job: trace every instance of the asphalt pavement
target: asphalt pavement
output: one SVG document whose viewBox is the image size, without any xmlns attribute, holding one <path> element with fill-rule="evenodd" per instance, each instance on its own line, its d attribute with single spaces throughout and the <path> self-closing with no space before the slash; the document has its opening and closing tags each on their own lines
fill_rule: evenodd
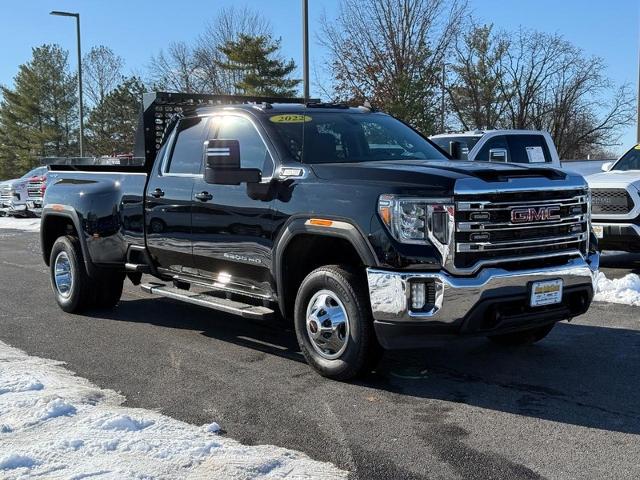
<svg viewBox="0 0 640 480">
<path fill-rule="evenodd" d="M 352 472 L 357 479 L 460 478 L 470 479 L 567 478 L 640 478 L 640 307 L 595 303 L 587 314 L 569 323 L 561 322 L 543 342 L 525 348 L 500 348 L 481 338 L 437 342 L 423 350 L 387 353 L 377 371 L 357 382 L 342 383 L 326 380 L 313 373 L 299 354 L 293 332 L 270 324 L 257 323 L 164 299 L 153 298 L 127 282 L 122 302 L 114 311 L 94 310 L 86 315 L 70 315 L 61 311 L 54 302 L 36 234 L 0 229 L 0 339 L 30 354 L 67 362 L 70 369 L 104 388 L 110 388 L 125 394 L 129 406 L 156 409 L 171 416 L 197 425 L 217 421 L 228 436 L 247 444 L 274 444 L 306 452 L 313 458 L 331 462 Z M 640 256 L 614 255 L 603 258 L 604 270 L 609 278 L 640 271 Z"/>
</svg>

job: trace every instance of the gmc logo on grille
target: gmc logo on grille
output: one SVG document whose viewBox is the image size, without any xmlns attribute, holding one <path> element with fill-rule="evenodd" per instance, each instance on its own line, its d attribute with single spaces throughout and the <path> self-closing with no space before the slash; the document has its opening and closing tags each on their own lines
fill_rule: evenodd
<svg viewBox="0 0 640 480">
<path fill-rule="evenodd" d="M 559 206 L 551 206 L 549 207 L 534 207 L 515 209 L 511 210 L 511 223 L 530 223 L 532 222 L 560 220 L 561 219 Z"/>
</svg>

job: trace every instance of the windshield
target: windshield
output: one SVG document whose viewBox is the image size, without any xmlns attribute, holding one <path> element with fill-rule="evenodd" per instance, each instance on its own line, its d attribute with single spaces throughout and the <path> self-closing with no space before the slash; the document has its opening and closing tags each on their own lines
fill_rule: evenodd
<svg viewBox="0 0 640 480">
<path fill-rule="evenodd" d="M 435 137 L 429 139 L 438 145 L 438 146 L 446 152 L 449 152 L 450 142 L 459 142 L 461 147 L 461 160 L 468 160 L 468 154 L 471 149 L 477 144 L 481 137 L 482 136 L 465 136 L 457 136 Z"/>
<path fill-rule="evenodd" d="M 390 160 L 424 159 L 446 161 L 446 157 L 424 137 L 394 118 L 383 114 L 319 112 L 309 109 L 303 114 L 273 114 L 269 119 L 271 124 L 293 158 L 303 163 L 313 164 L 326 163 L 349 163 Z"/>
<path fill-rule="evenodd" d="M 47 167 L 36 167 L 25 174 L 20 178 L 30 178 L 36 176 L 41 176 L 45 175 L 47 171 Z"/>
<path fill-rule="evenodd" d="M 635 147 L 630 150 L 624 155 L 621 158 L 614 166 L 611 170 L 621 171 L 636 170 L 640 170 L 640 145 L 636 145 Z"/>
</svg>

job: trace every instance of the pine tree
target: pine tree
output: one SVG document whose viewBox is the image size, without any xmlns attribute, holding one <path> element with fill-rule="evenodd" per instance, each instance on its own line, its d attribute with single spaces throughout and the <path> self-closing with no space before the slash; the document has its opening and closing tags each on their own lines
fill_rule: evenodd
<svg viewBox="0 0 640 480">
<path fill-rule="evenodd" d="M 32 50 L 32 59 L 19 67 L 18 73 L 14 79 L 14 88 L 0 87 L 2 98 L 0 102 L 0 177 L 14 177 L 38 164 L 38 157 L 75 155 L 77 120 L 76 76 L 69 72 L 68 53 L 56 45 L 43 45 Z"/>
<path fill-rule="evenodd" d="M 238 74 L 240 80 L 234 84 L 239 93 L 247 95 L 280 97 L 293 96 L 297 93 L 296 87 L 301 82 L 288 76 L 297 68 L 293 60 L 286 61 L 274 55 L 280 50 L 280 40 L 275 40 L 267 35 L 252 36 L 241 34 L 237 41 L 228 41 L 219 49 L 226 59 L 217 62 L 219 67 L 227 71 Z"/>
<path fill-rule="evenodd" d="M 91 152 L 96 156 L 129 153 L 133 151 L 138 117 L 140 112 L 144 87 L 142 81 L 135 76 L 126 79 L 103 98 L 90 112 L 87 123 L 87 136 Z"/>
</svg>

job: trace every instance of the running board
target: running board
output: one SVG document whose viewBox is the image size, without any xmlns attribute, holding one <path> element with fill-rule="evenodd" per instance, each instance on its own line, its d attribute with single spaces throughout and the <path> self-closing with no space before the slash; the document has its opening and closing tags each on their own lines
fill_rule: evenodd
<svg viewBox="0 0 640 480">
<path fill-rule="evenodd" d="M 215 297 L 206 293 L 201 293 L 184 290 L 158 283 L 141 284 L 142 291 L 149 293 L 197 305 L 216 310 L 241 316 L 245 318 L 264 320 L 269 318 L 275 313 L 272 309 L 262 306 L 257 306 L 227 299 Z"/>
</svg>

